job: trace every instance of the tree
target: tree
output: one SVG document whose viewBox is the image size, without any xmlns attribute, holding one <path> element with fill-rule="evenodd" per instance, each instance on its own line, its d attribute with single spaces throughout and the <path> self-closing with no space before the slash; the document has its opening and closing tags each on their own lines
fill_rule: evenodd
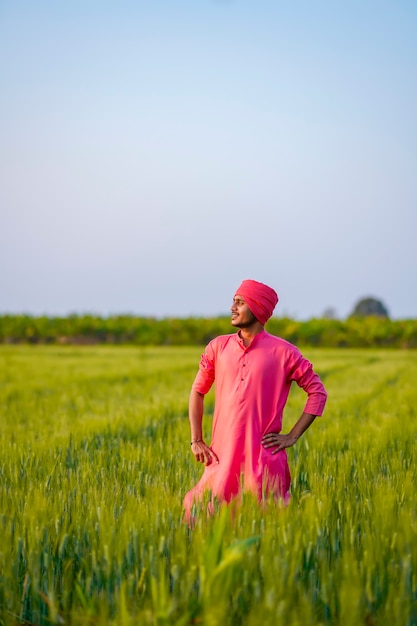
<svg viewBox="0 0 417 626">
<path fill-rule="evenodd" d="M 330 306 L 326 308 L 322 314 L 322 317 L 325 319 L 334 320 L 338 319 L 338 315 L 336 309 L 333 307 Z"/>
<path fill-rule="evenodd" d="M 383 318 L 389 318 L 389 314 L 387 309 L 383 303 L 379 300 L 375 298 L 371 297 L 366 297 L 359 300 L 356 304 L 350 316 L 353 317 L 362 317 L 375 316 Z"/>
</svg>

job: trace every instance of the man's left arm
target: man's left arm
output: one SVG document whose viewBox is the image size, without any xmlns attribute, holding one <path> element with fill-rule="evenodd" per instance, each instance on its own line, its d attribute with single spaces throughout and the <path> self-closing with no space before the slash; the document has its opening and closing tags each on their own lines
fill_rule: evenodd
<svg viewBox="0 0 417 626">
<path fill-rule="evenodd" d="M 307 394 L 308 398 L 302 414 L 289 433 L 285 434 L 273 433 L 268 433 L 263 436 L 262 440 L 262 444 L 266 449 L 274 448 L 271 453 L 275 454 L 281 450 L 293 446 L 314 421 L 316 417 L 322 415 L 327 399 L 327 393 L 323 384 L 320 378 L 313 369 L 313 365 L 296 350 L 296 358 L 291 367 L 290 379 L 296 382 Z"/>
</svg>

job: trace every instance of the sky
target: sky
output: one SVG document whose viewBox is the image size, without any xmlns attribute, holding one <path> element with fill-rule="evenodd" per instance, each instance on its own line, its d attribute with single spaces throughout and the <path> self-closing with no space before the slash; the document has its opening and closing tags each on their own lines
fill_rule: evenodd
<svg viewBox="0 0 417 626">
<path fill-rule="evenodd" d="M 363 296 L 381 299 L 393 319 L 417 318 L 417 3 L 413 0 L 352 0 L 348 2 L 297 0 L 99 0 L 0 0 L 0 312 L 59 315 L 91 313 L 104 316 L 116 314 L 173 317 L 228 315 L 233 295 L 243 278 L 251 278 L 272 285 L 280 295 L 275 315 L 309 319 L 330 311 L 343 320 Z"/>
</svg>

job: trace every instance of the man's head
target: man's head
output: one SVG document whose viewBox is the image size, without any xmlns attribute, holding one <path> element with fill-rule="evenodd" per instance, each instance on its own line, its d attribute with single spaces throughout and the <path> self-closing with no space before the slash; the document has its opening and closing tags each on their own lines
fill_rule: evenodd
<svg viewBox="0 0 417 626">
<path fill-rule="evenodd" d="M 243 281 L 236 291 L 235 296 L 240 296 L 245 302 L 256 319 L 263 325 L 264 325 L 271 316 L 278 301 L 278 296 L 274 289 L 264 284 L 251 279 Z"/>
</svg>

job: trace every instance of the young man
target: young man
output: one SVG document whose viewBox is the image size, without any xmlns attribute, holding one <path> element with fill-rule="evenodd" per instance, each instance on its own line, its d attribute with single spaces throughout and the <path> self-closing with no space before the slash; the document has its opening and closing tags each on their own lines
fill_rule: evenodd
<svg viewBox="0 0 417 626">
<path fill-rule="evenodd" d="M 184 504 L 186 519 L 190 519 L 192 505 L 201 500 L 205 492 L 210 492 L 212 501 L 229 502 L 243 489 L 253 491 L 260 500 L 271 495 L 286 502 L 289 498 L 290 474 L 285 449 L 293 445 L 318 416 L 322 414 L 327 398 L 326 390 L 311 364 L 294 345 L 265 331 L 263 326 L 271 316 L 279 298 L 271 287 L 253 280 L 244 280 L 236 291 L 231 308 L 231 323 L 239 332 L 218 337 L 210 342 L 201 358 L 199 370 L 192 387 L 189 404 L 189 416 L 191 431 L 191 450 L 197 461 L 205 464 L 205 470 L 198 484 L 185 495 Z M 289 433 L 281 434 L 283 411 L 294 380 L 308 395 L 304 411 Z M 215 381 L 216 395 L 211 444 L 207 445 L 202 436 L 202 424 L 205 396 Z"/>
</svg>

